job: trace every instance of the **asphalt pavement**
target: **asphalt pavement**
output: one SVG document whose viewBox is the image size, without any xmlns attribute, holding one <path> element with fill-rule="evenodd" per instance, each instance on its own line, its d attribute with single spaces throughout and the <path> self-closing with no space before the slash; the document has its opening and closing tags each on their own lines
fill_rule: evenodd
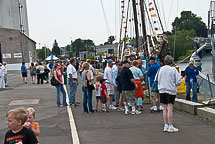
<svg viewBox="0 0 215 144">
<path fill-rule="evenodd" d="M 215 140 L 214 134 L 215 128 L 215 124 L 212 123 L 190 114 L 175 110 L 174 113 L 173 122 L 175 127 L 179 128 L 179 133 L 169 133 L 163 132 L 163 128 L 162 113 L 149 113 L 150 104 L 144 104 L 144 110 L 142 114 L 138 115 L 126 115 L 122 112 L 115 111 L 111 111 L 108 113 L 102 113 L 101 111 L 91 114 L 84 114 L 82 105 L 72 108 L 72 111 L 76 127 L 79 140 L 81 144 L 131 144 L 135 143 L 154 144 L 212 144 Z M 36 111 L 36 121 L 39 121 L 41 133 L 39 137 L 40 144 L 72 144 L 73 140 L 71 132 L 69 116 L 66 107 L 57 108 L 56 103 L 56 92 L 55 87 L 53 87 L 48 84 L 39 85 L 30 83 L 30 78 L 28 78 L 28 84 L 23 84 L 21 78 L 21 73 L 16 71 L 14 72 L 10 72 L 8 79 L 9 88 L 6 90 L 0 92 L 0 142 L 3 142 L 5 133 L 8 129 L 6 123 L 6 112 L 11 109 L 17 107 L 34 107 Z M 80 85 L 79 84 L 76 95 L 78 100 L 82 103 L 82 94 Z M 94 95 L 93 105 L 95 106 L 95 97 Z M 25 100 L 20 102 L 14 101 L 15 100 Z M 20 105 L 10 105 L 12 104 L 22 104 Z"/>
</svg>

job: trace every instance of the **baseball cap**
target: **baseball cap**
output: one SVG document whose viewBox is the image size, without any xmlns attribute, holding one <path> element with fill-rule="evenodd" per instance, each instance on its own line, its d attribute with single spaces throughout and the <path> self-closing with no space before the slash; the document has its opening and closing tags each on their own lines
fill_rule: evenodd
<svg viewBox="0 0 215 144">
<path fill-rule="evenodd" d="M 106 82 L 106 79 L 101 79 L 100 81 L 101 85 L 105 80 Z"/>
<path fill-rule="evenodd" d="M 114 60 L 110 59 L 106 62 L 108 63 L 112 63 L 113 61 Z"/>
<path fill-rule="evenodd" d="M 190 59 L 189 64 L 193 64 L 194 66 L 194 60 L 191 60 Z"/>
<path fill-rule="evenodd" d="M 124 59 L 123 64 L 129 63 L 129 64 L 131 63 L 127 60 L 125 60 Z"/>
<path fill-rule="evenodd" d="M 155 57 L 150 57 L 149 61 L 150 60 L 155 60 Z"/>
</svg>

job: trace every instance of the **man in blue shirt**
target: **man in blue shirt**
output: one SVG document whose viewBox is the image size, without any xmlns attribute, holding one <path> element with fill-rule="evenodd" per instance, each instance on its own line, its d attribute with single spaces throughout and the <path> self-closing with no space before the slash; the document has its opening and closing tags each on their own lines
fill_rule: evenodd
<svg viewBox="0 0 215 144">
<path fill-rule="evenodd" d="M 149 71 L 144 72 L 146 73 L 149 78 L 150 76 L 150 86 L 151 88 L 154 82 L 154 80 L 158 70 L 159 70 L 161 66 L 155 62 L 155 58 L 154 57 L 150 57 L 150 58 L 149 62 L 150 66 L 148 70 Z M 160 100 L 159 93 L 155 92 L 151 92 L 151 96 L 152 104 L 153 105 L 151 109 L 153 111 L 157 111 L 156 100 L 157 97 L 159 104 L 160 102 Z M 163 108 L 160 104 L 159 110 L 163 110 Z"/>
<path fill-rule="evenodd" d="M 199 72 L 198 68 L 194 66 L 194 61 L 192 60 L 190 60 L 189 65 L 190 66 L 186 67 L 185 72 L 185 81 L 184 86 L 186 83 L 186 100 L 187 100 L 191 101 L 190 94 L 190 89 L 192 88 L 193 95 L 192 100 L 194 102 L 198 102 L 197 95 L 197 80 L 199 77 Z"/>
</svg>

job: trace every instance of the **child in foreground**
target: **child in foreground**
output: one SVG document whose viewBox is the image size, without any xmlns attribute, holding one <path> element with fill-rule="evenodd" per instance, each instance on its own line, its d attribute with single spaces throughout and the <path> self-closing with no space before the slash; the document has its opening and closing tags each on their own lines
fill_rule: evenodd
<svg viewBox="0 0 215 144">
<path fill-rule="evenodd" d="M 97 112 L 98 108 L 99 100 L 101 103 L 101 86 L 100 79 L 101 81 L 101 76 L 96 76 L 96 107 L 95 112 Z"/>
<path fill-rule="evenodd" d="M 101 98 L 102 108 L 102 112 L 107 113 L 105 112 L 109 112 L 106 110 L 107 96 L 107 89 L 105 83 L 105 79 L 101 79 L 100 81 L 101 85 Z"/>
<path fill-rule="evenodd" d="M 5 136 L 4 144 L 37 144 L 38 142 L 38 141 L 34 133 L 34 132 L 27 128 L 23 126 L 26 121 L 27 121 L 28 115 L 27 111 L 23 108 L 16 108 L 11 110 L 6 114 L 7 120 L 7 122 L 8 128 L 11 130 L 7 131 L 7 132 Z"/>
<path fill-rule="evenodd" d="M 25 127 L 33 131 L 35 135 L 37 138 L 38 140 L 38 136 L 40 135 L 39 123 L 38 122 L 34 122 L 35 118 L 35 112 L 34 108 L 27 108 L 28 116 L 28 118 L 24 125 Z"/>
</svg>

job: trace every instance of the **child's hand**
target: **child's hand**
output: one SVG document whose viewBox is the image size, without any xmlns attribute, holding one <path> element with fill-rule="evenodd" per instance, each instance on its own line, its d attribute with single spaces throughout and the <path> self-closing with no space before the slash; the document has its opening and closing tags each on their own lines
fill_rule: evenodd
<svg viewBox="0 0 215 144">
<path fill-rule="evenodd" d="M 32 129 L 32 124 L 30 122 L 26 122 L 24 125 L 26 128 L 31 129 Z"/>
</svg>

